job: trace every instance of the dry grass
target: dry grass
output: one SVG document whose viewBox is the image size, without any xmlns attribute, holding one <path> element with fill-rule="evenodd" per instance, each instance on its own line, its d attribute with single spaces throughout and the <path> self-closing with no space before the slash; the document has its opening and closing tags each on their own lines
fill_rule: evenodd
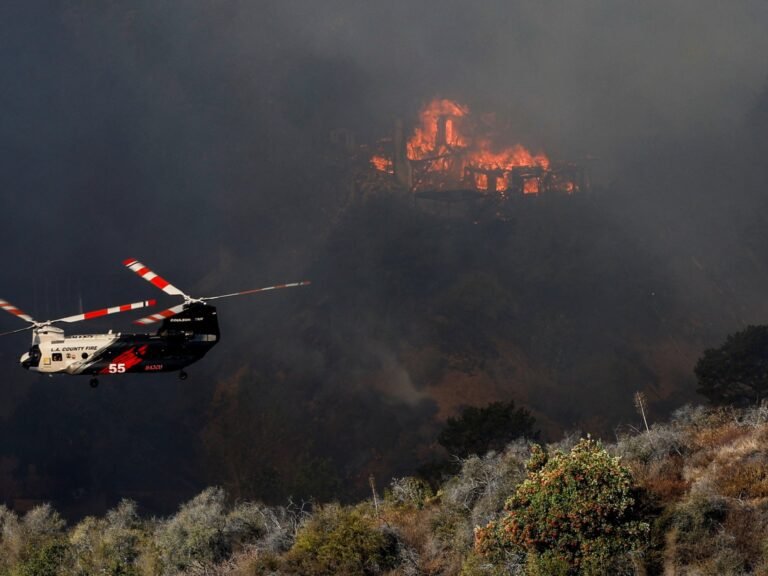
<svg viewBox="0 0 768 576">
<path fill-rule="evenodd" d="M 665 504 L 677 500 L 687 493 L 690 487 L 690 481 L 683 477 L 683 465 L 684 459 L 678 455 L 674 455 L 660 462 L 654 462 L 633 468 L 637 484 L 657 498 L 660 504 Z"/>
</svg>

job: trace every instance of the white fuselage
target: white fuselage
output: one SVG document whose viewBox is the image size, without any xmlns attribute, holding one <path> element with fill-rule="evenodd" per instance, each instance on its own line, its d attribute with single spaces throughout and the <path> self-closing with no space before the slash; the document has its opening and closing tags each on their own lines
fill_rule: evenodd
<svg viewBox="0 0 768 576">
<path fill-rule="evenodd" d="M 43 373 L 54 374 L 58 373 L 75 374 L 81 373 L 83 369 L 93 362 L 93 357 L 111 345 L 120 335 L 115 333 L 88 335 L 79 335 L 65 336 L 62 330 L 55 328 L 50 328 L 35 335 L 32 346 L 37 345 L 39 350 L 39 362 L 35 365 L 28 366 L 29 370 Z M 23 364 L 30 361 L 31 353 L 25 353 L 19 361 Z"/>
</svg>

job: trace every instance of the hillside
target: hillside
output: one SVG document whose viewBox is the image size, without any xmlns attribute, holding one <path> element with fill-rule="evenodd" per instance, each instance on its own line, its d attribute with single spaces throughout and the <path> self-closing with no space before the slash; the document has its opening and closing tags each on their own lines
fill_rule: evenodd
<svg viewBox="0 0 768 576">
<path fill-rule="evenodd" d="M 242 501 L 231 503 L 220 488 L 209 488 L 167 518 L 143 518 L 135 502 L 125 501 L 101 518 L 89 517 L 69 528 L 51 506 L 40 506 L 20 517 L 1 507 L 0 574 L 130 574 L 289 575 L 376 574 L 403 575 L 428 574 L 462 575 L 534 573 L 524 551 L 509 552 L 502 563 L 475 550 L 473 529 L 504 517 L 504 504 L 532 474 L 532 444 L 517 440 L 500 453 L 469 457 L 461 462 L 461 471 L 434 490 L 416 477 L 392 479 L 384 493 L 352 505 L 297 503 L 277 507 Z M 623 434 L 617 442 L 603 445 L 587 442 L 628 471 L 628 492 L 634 520 L 645 528 L 628 553 L 612 556 L 590 573 L 742 575 L 764 574 L 768 566 L 766 499 L 768 495 L 768 409 L 764 406 L 744 411 L 684 407 L 668 423 L 654 424 L 648 432 Z M 573 453 L 574 446 L 585 446 L 575 435 L 545 447 L 549 458 Z M 586 573 L 567 569 L 564 574 Z"/>
</svg>

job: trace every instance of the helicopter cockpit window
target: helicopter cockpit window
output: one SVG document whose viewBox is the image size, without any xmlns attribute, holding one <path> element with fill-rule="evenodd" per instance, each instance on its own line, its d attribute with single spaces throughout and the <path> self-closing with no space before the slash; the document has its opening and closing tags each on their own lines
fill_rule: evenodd
<svg viewBox="0 0 768 576">
<path fill-rule="evenodd" d="M 55 362 L 61 362 L 62 360 L 62 354 L 60 353 L 52 353 L 52 361 Z"/>
</svg>

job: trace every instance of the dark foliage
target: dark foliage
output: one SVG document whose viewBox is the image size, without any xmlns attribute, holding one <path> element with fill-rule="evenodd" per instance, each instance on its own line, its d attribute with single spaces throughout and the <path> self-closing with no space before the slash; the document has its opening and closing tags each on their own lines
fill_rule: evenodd
<svg viewBox="0 0 768 576">
<path fill-rule="evenodd" d="M 735 404 L 742 405 L 760 401 L 768 395 L 768 326 L 749 326 L 745 329 L 729 336 L 720 348 L 706 350 L 695 366 L 695 372 L 698 382 L 698 392 L 707 398 L 712 404 Z"/>
<path fill-rule="evenodd" d="M 515 408 L 514 400 L 507 403 L 495 402 L 483 408 L 471 407 L 465 408 L 459 418 L 449 418 L 444 429 L 439 436 L 438 441 L 452 455 L 464 458 L 472 454 L 483 455 L 490 450 L 498 451 L 503 449 L 508 443 L 517 438 L 532 438 L 538 435 L 534 430 L 535 419 L 526 408 Z"/>
</svg>

